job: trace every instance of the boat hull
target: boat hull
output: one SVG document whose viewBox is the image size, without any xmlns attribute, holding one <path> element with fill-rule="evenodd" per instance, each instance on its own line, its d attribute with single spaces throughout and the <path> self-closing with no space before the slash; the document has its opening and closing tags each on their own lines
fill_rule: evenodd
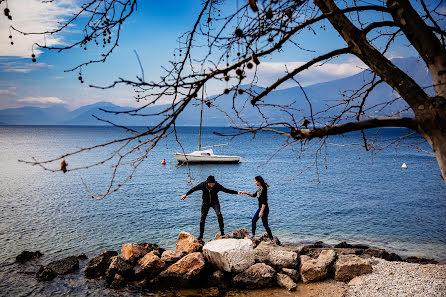
<svg viewBox="0 0 446 297">
<path fill-rule="evenodd" d="M 237 156 L 211 155 L 213 156 L 199 156 L 190 154 L 186 154 L 174 153 L 174 156 L 178 163 L 195 163 L 206 164 L 204 163 L 216 164 L 223 163 L 228 164 L 233 164 L 240 163 L 241 161 L 241 157 Z"/>
</svg>

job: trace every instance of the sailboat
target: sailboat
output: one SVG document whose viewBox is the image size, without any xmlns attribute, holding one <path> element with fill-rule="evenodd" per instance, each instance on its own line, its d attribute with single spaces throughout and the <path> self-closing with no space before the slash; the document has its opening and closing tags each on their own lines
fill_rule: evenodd
<svg viewBox="0 0 446 297">
<path fill-rule="evenodd" d="M 180 163 L 226 163 L 224 164 L 231 163 L 241 163 L 241 157 L 237 156 L 215 155 L 211 148 L 220 146 L 229 145 L 227 144 L 223 144 L 201 147 L 201 137 L 203 112 L 204 92 L 204 87 L 203 85 L 202 94 L 201 110 L 200 119 L 199 138 L 198 151 L 194 151 L 188 154 L 182 153 L 175 153 L 173 154 L 176 160 Z"/>
</svg>

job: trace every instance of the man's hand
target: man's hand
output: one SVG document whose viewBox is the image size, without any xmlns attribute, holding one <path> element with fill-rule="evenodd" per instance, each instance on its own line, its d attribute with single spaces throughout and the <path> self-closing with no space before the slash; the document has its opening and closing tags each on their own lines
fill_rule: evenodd
<svg viewBox="0 0 446 297">
<path fill-rule="evenodd" d="M 247 192 L 242 191 L 238 191 L 238 195 L 242 195 L 246 193 Z"/>
<path fill-rule="evenodd" d="M 185 194 L 181 196 L 181 200 L 185 200 L 187 196 L 186 194 Z"/>
</svg>

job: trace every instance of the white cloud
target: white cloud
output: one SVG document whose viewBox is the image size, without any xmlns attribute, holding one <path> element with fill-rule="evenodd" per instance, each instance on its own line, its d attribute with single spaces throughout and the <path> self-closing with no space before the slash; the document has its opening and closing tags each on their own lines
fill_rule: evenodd
<svg viewBox="0 0 446 297">
<path fill-rule="evenodd" d="M 48 2 L 37 0 L 16 0 L 8 2 L 8 7 L 13 20 L 9 21 L 3 15 L 0 24 L 0 56 L 13 56 L 30 57 L 32 52 L 32 45 L 37 42 L 41 44 L 52 45 L 58 45 L 63 43 L 62 37 L 55 35 L 30 35 L 24 36 L 9 28 L 12 26 L 24 32 L 42 32 L 57 28 L 58 22 L 63 21 L 67 16 L 72 15 L 77 1 L 73 0 L 59 0 Z M 14 45 L 10 44 L 9 34 L 13 36 L 12 40 Z M 38 49 L 33 51 L 37 55 L 41 53 Z M 2 12 L 4 7 L 1 4 Z"/>
<path fill-rule="evenodd" d="M 0 89 L 0 96 L 4 96 L 7 95 L 11 96 L 15 96 L 17 95 L 15 91 L 15 88 L 11 87 L 7 89 Z"/>
<path fill-rule="evenodd" d="M 66 102 L 56 97 L 24 97 L 26 98 L 18 99 L 17 101 L 22 103 L 37 104 L 66 104 Z"/>
</svg>

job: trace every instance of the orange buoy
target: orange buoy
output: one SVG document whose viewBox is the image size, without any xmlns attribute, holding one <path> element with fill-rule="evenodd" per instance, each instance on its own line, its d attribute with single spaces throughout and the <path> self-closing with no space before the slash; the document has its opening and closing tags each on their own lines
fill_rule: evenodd
<svg viewBox="0 0 446 297">
<path fill-rule="evenodd" d="M 166 165 L 166 162 L 164 158 L 161 163 L 162 165 Z"/>
</svg>

